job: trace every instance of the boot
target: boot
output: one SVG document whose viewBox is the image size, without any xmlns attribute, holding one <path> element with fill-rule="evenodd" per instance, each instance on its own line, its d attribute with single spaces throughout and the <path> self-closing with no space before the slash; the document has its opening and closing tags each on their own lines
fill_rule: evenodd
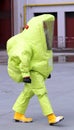
<svg viewBox="0 0 74 130">
<path fill-rule="evenodd" d="M 14 115 L 14 120 L 17 122 L 24 122 L 25 123 L 32 122 L 32 118 L 28 118 L 24 116 L 26 115 L 22 114 L 21 114 L 17 112 L 15 112 Z"/>
<path fill-rule="evenodd" d="M 57 116 L 57 118 L 53 112 L 52 114 L 50 114 L 47 116 L 49 124 L 52 125 L 53 125 L 63 120 L 65 118 L 62 116 Z"/>
</svg>

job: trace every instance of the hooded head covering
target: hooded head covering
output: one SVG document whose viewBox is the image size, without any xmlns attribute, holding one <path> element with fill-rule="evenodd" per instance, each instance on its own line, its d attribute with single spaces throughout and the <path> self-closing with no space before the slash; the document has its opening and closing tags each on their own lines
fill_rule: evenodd
<svg viewBox="0 0 74 130">
<path fill-rule="evenodd" d="M 26 35 L 24 35 L 27 41 L 28 40 L 35 42 L 33 43 L 35 44 L 39 44 L 37 43 L 41 44 L 39 43 L 43 44 L 42 43 L 47 45 L 47 49 L 50 49 L 48 50 L 52 49 L 52 45 L 53 35 L 54 21 L 55 19 L 53 15 L 49 14 L 44 14 L 39 16 L 33 17 L 28 23 L 27 22 L 28 28 L 25 29 L 23 33 Z"/>
</svg>

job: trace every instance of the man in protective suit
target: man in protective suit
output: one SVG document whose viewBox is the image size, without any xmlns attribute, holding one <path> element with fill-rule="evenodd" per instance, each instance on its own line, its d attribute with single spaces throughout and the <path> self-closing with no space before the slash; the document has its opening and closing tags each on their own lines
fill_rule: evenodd
<svg viewBox="0 0 74 130">
<path fill-rule="evenodd" d="M 53 125 L 64 119 L 64 117 L 62 116 L 56 116 L 54 113 L 51 105 L 47 95 L 47 91 L 44 83 L 46 79 L 51 77 L 51 73 L 53 69 L 53 64 L 52 59 L 53 61 L 52 46 L 53 33 L 54 21 L 55 19 L 53 15 L 48 14 L 45 14 L 35 17 L 32 18 L 25 27 L 25 29 L 21 33 L 14 36 L 7 41 L 7 45 L 8 61 L 8 72 L 10 77 L 17 82 L 24 82 L 25 84 L 23 91 L 21 93 L 17 99 L 13 107 L 14 112 L 14 120 L 17 121 L 28 122 L 32 122 L 32 118 L 28 118 L 23 114 L 25 113 L 29 103 L 30 99 L 35 95 L 37 96 L 43 113 L 47 118 L 50 125 Z"/>
</svg>

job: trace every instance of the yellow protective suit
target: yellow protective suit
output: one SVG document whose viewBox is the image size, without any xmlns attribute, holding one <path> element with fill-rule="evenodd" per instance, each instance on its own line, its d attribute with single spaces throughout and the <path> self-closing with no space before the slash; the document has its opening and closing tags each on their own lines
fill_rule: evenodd
<svg viewBox="0 0 74 130">
<path fill-rule="evenodd" d="M 28 23 L 28 28 L 25 28 L 23 32 L 11 38 L 7 41 L 7 51 L 9 59 L 8 60 L 8 72 L 11 78 L 17 82 L 22 82 L 24 77 L 30 77 L 32 82 L 30 83 L 25 83 L 24 89 L 23 90 L 16 101 L 13 107 L 13 110 L 20 113 L 24 114 L 25 113 L 28 106 L 29 101 L 32 96 L 37 95 L 39 101 L 44 115 L 47 115 L 54 112 L 53 111 L 50 102 L 47 95 L 47 91 L 45 85 L 45 80 L 51 73 L 53 69 L 53 65 L 52 58 L 53 60 L 52 48 L 53 30 L 54 16 L 49 14 L 46 14 L 35 17 L 33 17 Z"/>
</svg>

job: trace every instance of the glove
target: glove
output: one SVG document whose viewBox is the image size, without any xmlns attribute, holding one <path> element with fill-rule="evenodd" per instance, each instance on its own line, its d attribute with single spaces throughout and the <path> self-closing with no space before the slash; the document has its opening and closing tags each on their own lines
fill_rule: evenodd
<svg viewBox="0 0 74 130">
<path fill-rule="evenodd" d="M 48 79 L 51 78 L 51 74 L 49 74 L 48 78 L 47 76 Z"/>
<path fill-rule="evenodd" d="M 31 83 L 31 81 L 30 77 L 24 77 L 23 80 L 23 82 L 27 83 Z"/>
</svg>

